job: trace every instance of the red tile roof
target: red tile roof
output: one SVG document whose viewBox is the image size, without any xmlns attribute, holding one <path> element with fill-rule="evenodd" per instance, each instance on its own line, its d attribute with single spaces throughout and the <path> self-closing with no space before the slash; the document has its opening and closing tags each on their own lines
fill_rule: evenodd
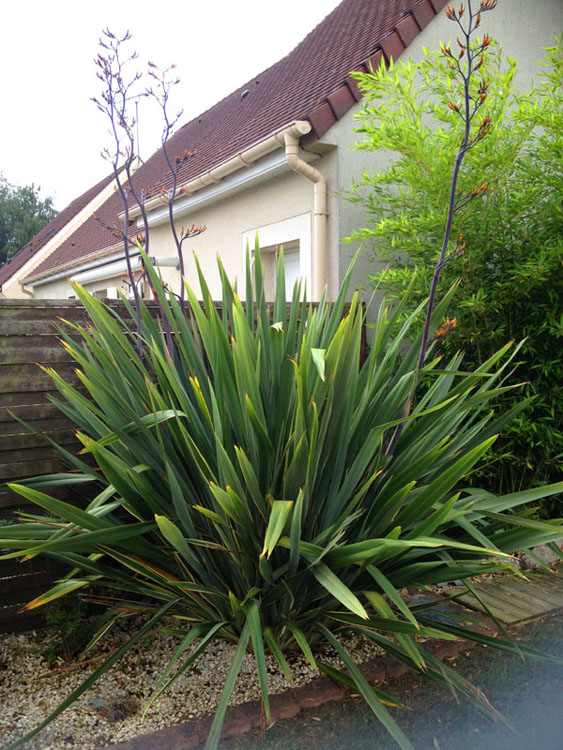
<svg viewBox="0 0 563 750">
<path fill-rule="evenodd" d="M 185 183 L 219 164 L 295 120 L 309 119 L 316 137 L 321 137 L 360 97 L 357 89 L 349 71 L 365 69 L 369 61 L 376 67 L 382 57 L 396 59 L 417 34 L 445 4 L 447 0 L 343 0 L 291 53 L 178 130 L 168 142 L 168 151 L 173 156 L 197 149 L 197 153 L 181 167 L 178 184 Z M 115 244 L 115 238 L 92 217 L 34 271 L 33 276 L 65 265 Z M 149 188 L 155 195 L 172 180 L 160 149 L 138 169 L 134 179 L 139 187 Z M 113 196 L 96 212 L 105 223 L 112 224 L 122 208 L 119 196 Z M 240 94 L 247 90 L 248 94 L 243 99 Z"/>
<path fill-rule="evenodd" d="M 58 233 L 88 205 L 113 179 L 113 174 L 106 177 L 73 201 L 59 213 L 19 251 L 6 263 L 0 269 L 0 289 L 18 271 Z"/>
</svg>

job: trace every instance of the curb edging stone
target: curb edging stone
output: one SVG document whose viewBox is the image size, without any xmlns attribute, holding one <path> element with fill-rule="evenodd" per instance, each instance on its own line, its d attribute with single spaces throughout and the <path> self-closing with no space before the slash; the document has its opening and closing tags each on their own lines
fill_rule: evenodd
<svg viewBox="0 0 563 750">
<path fill-rule="evenodd" d="M 243 734 L 260 727 L 266 729 L 281 720 L 294 718 L 304 709 L 309 709 L 345 699 L 349 692 L 326 677 L 319 677 L 305 685 L 270 696 L 271 720 L 267 728 L 260 700 L 253 700 L 232 707 L 227 710 L 221 735 L 221 739 Z M 104 750 L 198 750 L 206 741 L 214 716 L 209 715 L 165 728 L 147 735 L 142 735 L 123 742 L 107 746 Z M 412 670 L 409 666 L 389 656 L 381 656 L 357 666 L 370 684 L 380 685 L 386 681 L 395 679 Z M 456 657 L 459 653 L 473 650 L 478 644 L 474 641 L 465 640 L 451 641 L 432 639 L 424 643 L 426 650 L 431 650 L 434 657 L 440 660 Z M 473 612 L 471 616 L 482 623 L 481 631 L 493 636 L 498 633 L 498 628 L 490 618 Z"/>
</svg>

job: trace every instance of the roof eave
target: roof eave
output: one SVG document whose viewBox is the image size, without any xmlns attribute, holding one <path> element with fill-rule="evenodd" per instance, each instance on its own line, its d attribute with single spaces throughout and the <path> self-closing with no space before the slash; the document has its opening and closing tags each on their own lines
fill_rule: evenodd
<svg viewBox="0 0 563 750">
<path fill-rule="evenodd" d="M 22 282 L 27 286 L 33 286 L 39 283 L 46 283 L 57 278 L 61 278 L 69 273 L 89 264 L 121 250 L 124 244 L 120 242 L 96 251 L 80 258 L 60 264 L 60 265 L 37 274 L 28 277 Z"/>
<path fill-rule="evenodd" d="M 208 170 L 178 186 L 175 198 L 185 195 L 193 194 L 204 188 L 217 183 L 238 170 L 252 165 L 261 158 L 284 146 L 285 133 L 288 132 L 299 138 L 311 132 L 312 128 L 311 123 L 307 120 L 294 120 L 275 131 L 266 137 L 256 142 L 247 148 Z M 144 209 L 148 213 L 168 203 L 170 193 L 166 192 L 144 203 Z M 140 216 L 142 212 L 138 204 L 129 209 L 129 219 L 134 219 Z M 121 221 L 124 217 L 124 211 L 118 215 Z"/>
</svg>

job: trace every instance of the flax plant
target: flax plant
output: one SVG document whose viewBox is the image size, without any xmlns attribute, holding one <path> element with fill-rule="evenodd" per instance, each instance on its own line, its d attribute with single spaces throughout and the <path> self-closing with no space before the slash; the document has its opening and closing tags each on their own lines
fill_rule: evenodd
<svg viewBox="0 0 563 750">
<path fill-rule="evenodd" d="M 257 252 L 253 279 L 248 261 L 246 306 L 241 302 L 222 269 L 223 307 L 217 310 L 201 273 L 202 304 L 187 284 L 188 318 L 175 297 L 167 296 L 146 255 L 147 269 L 174 331 L 174 356 L 170 358 L 166 338 L 141 301 L 143 357 L 136 352 L 136 326 L 128 327 L 116 312 L 74 286 L 92 322 L 66 326 L 61 339 L 77 366 L 80 389 L 50 370 L 62 397 L 58 406 L 78 426 L 78 437 L 90 462 L 66 452 L 71 471 L 9 486 L 37 505 L 46 515 L 23 514 L 21 523 L 1 529 L 3 558 L 31 558 L 44 553 L 71 569 L 53 588 L 26 605 L 31 610 L 77 589 L 109 609 L 96 641 L 120 618 L 144 613 L 148 620 L 35 731 L 12 746 L 22 744 L 63 710 L 164 618 L 175 618 L 179 645 L 150 698 L 149 705 L 220 638 L 238 644 L 206 745 L 216 749 L 224 716 L 246 649 L 253 649 L 266 719 L 270 717 L 265 660 L 268 651 L 291 685 L 287 653 L 298 649 L 318 669 L 360 692 L 402 748 L 412 746 L 386 708 L 396 702 L 368 683 L 341 643 L 342 633 L 358 632 L 432 680 L 487 706 L 485 696 L 427 651 L 421 638 L 470 638 L 499 648 L 516 649 L 509 641 L 470 631 L 467 624 L 403 595 L 442 582 L 512 569 L 512 554 L 521 548 L 561 538 L 563 527 L 556 521 L 539 523 L 508 510 L 561 489 L 562 484 L 503 497 L 458 486 L 492 443 L 509 416 L 494 420 L 488 403 L 508 388 L 504 382 L 518 347 L 506 346 L 475 372 L 462 372 L 459 356 L 444 364 L 430 360 L 423 371 L 430 384 L 406 418 L 401 411 L 412 382 L 422 335 L 412 330 L 414 317 L 397 328 L 401 309 L 380 309 L 369 354 L 361 360 L 364 312 L 356 294 L 345 312 L 349 274 L 334 304 L 305 305 L 298 282 L 287 306 L 282 256 L 278 264 L 275 303 L 266 305 L 261 262 Z M 44 493 L 49 487 L 84 484 L 97 488 L 95 498 L 80 508 Z M 325 664 L 317 649 L 328 643 L 340 654 L 344 671 Z M 405 425 L 392 456 L 386 455 L 385 444 L 399 422 Z M 436 305 L 435 321 L 442 319 L 449 297 Z M 399 356 L 409 338 L 414 342 L 406 356 Z"/>
</svg>

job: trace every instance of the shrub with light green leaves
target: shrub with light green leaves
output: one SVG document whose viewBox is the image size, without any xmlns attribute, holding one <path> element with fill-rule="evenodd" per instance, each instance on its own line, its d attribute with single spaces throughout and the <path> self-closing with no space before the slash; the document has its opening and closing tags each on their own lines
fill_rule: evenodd
<svg viewBox="0 0 563 750">
<path fill-rule="evenodd" d="M 535 66 L 535 85 L 526 95 L 515 90 L 516 61 L 503 58 L 498 44 L 489 53 L 475 78 L 488 84 L 487 100 L 483 107 L 492 120 L 488 136 L 467 151 L 460 176 L 452 232 L 452 247 L 462 234 L 463 254 L 442 268 L 439 292 L 444 293 L 458 277 L 460 281 L 449 314 L 457 316 L 457 326 L 439 345 L 447 358 L 462 349 L 467 370 L 480 365 L 509 340 L 524 341 L 518 359 L 517 377 L 526 383 L 522 391 L 505 394 L 500 404 L 507 412 L 524 394 L 535 398 L 508 426 L 479 472 L 478 481 L 498 494 L 560 480 L 563 455 L 563 368 L 560 355 L 563 337 L 563 39 L 558 38 L 546 55 L 545 64 Z M 378 172 L 366 169 L 349 197 L 366 207 L 366 224 L 349 239 L 360 240 L 379 267 L 370 280 L 390 300 L 399 300 L 412 282 L 412 292 L 404 312 L 409 313 L 427 296 L 439 253 L 450 196 L 449 176 L 465 125 L 455 107 L 461 99 L 461 80 L 448 55 L 429 51 L 420 63 L 399 63 L 373 74 L 354 74 L 365 96 L 357 130 L 363 136 L 356 148 L 389 155 L 388 166 Z M 562 515 L 563 495 L 543 502 L 543 514 Z"/>
<path fill-rule="evenodd" d="M 342 633 L 357 631 L 433 681 L 486 706 L 482 693 L 431 654 L 420 637 L 469 638 L 500 648 L 513 649 L 511 642 L 476 633 L 430 606 L 405 597 L 404 590 L 419 590 L 438 583 L 512 569 L 512 552 L 538 543 L 555 541 L 563 535 L 561 523 L 533 521 L 513 510 L 525 502 L 557 491 L 563 484 L 501 497 L 462 485 L 463 478 L 486 453 L 512 414 L 494 419 L 490 402 L 507 391 L 503 381 L 519 348 L 506 346 L 472 372 L 461 371 L 459 355 L 446 362 L 429 353 L 423 372 L 424 387 L 407 418 L 403 407 L 415 378 L 420 336 L 411 328 L 417 312 L 398 325 L 404 307 L 379 310 L 372 344 L 364 362 L 361 357 L 364 312 L 355 294 L 345 310 L 348 278 L 334 304 L 305 305 L 298 283 L 287 306 L 282 257 L 278 263 L 275 302 L 266 304 L 259 253 L 252 278 L 248 261 L 245 307 L 222 271 L 223 309 L 218 313 L 201 273 L 202 305 L 188 286 L 189 312 L 185 317 L 176 298 L 167 295 L 146 257 L 149 273 L 175 337 L 172 358 L 158 322 L 142 307 L 143 351 L 138 355 L 135 332 L 114 311 L 74 286 L 91 319 L 89 325 L 67 327 L 63 344 L 76 362 L 81 389 L 50 372 L 62 396 L 58 406 L 78 427 L 78 436 L 92 462 L 66 453 L 72 471 L 10 486 L 47 514 L 29 515 L 19 524 L 1 529 L 0 547 L 8 558 L 46 554 L 72 568 L 66 577 L 27 606 L 35 607 L 82 588 L 103 587 L 110 613 L 95 640 L 128 611 L 148 615 L 121 650 L 110 656 L 35 732 L 48 723 L 165 618 L 177 617 L 179 644 L 151 699 L 151 703 L 220 638 L 237 644 L 206 747 L 216 749 L 226 708 L 246 650 L 253 650 L 266 718 L 270 715 L 264 658 L 269 651 L 290 684 L 291 674 L 285 654 L 300 649 L 312 665 L 359 692 L 403 749 L 412 746 L 384 705 L 394 701 L 368 683 L 341 644 Z M 81 509 L 43 493 L 44 488 L 81 483 L 97 487 L 97 496 Z M 324 664 L 317 647 L 328 643 L 340 654 L 345 672 Z M 435 322 L 442 320 L 452 293 L 436 305 Z M 404 429 L 390 452 L 396 426 L 403 421 Z M 414 342 L 405 357 L 399 355 L 408 339 Z"/>
</svg>

